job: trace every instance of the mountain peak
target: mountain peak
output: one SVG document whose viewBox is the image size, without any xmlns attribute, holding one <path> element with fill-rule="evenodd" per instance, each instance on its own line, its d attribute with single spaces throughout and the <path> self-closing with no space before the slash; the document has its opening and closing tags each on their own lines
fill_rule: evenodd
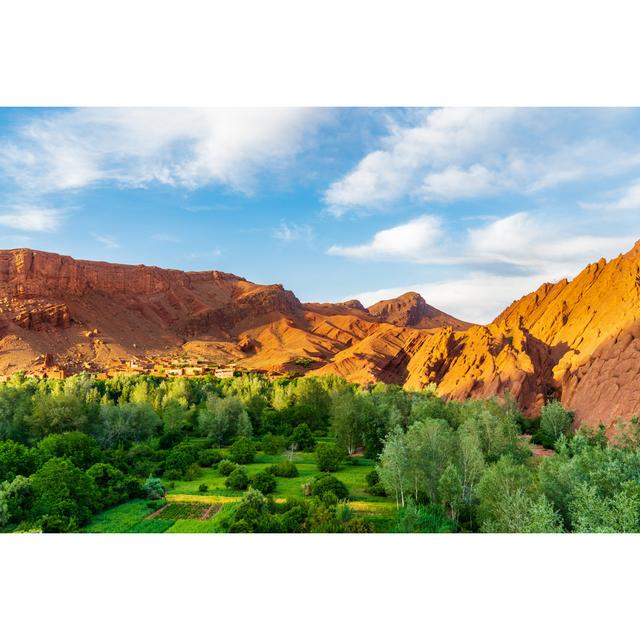
<svg viewBox="0 0 640 640">
<path fill-rule="evenodd" d="M 409 291 L 395 298 L 380 301 L 368 307 L 368 312 L 375 317 L 385 322 L 399 326 L 430 329 L 450 326 L 457 330 L 468 328 L 470 324 L 447 314 L 428 304 L 420 294 L 413 291 Z"/>
</svg>

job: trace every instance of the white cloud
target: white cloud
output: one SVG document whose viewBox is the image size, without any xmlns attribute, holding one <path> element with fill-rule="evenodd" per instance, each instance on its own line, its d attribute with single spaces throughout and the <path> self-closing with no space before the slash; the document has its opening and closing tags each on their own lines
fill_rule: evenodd
<svg viewBox="0 0 640 640">
<path fill-rule="evenodd" d="M 64 213 L 61 209 L 40 207 L 25 205 L 12 205 L 0 211 L 0 225 L 24 231 L 51 232 L 57 230 L 62 222 L 64 217 Z"/>
<path fill-rule="evenodd" d="M 608 200 L 597 202 L 593 202 L 581 203 L 581 206 L 586 209 L 599 210 L 606 212 L 616 211 L 621 212 L 633 212 L 640 211 L 640 180 L 636 180 L 629 185 L 624 189 L 610 196 L 615 196 Z"/>
<path fill-rule="evenodd" d="M 325 194 L 325 199 L 332 211 L 338 215 L 346 208 L 357 206 L 378 206 L 389 202 L 414 189 L 415 175 L 430 166 L 444 166 L 464 161 L 480 147 L 495 143 L 501 136 L 502 126 L 513 118 L 515 111 L 508 109 L 462 109 L 444 108 L 427 112 L 416 126 L 402 127 L 392 123 L 390 134 L 381 141 L 383 148 L 370 153 L 361 160 L 354 170 L 342 179 L 332 184 Z"/>
<path fill-rule="evenodd" d="M 291 224 L 283 222 L 278 228 L 273 231 L 272 236 L 274 238 L 281 241 L 286 242 L 301 240 L 309 241 L 313 236 L 313 231 L 309 225 L 303 225 Z"/>
<path fill-rule="evenodd" d="M 377 232 L 370 243 L 351 246 L 342 246 L 334 245 L 328 249 L 327 254 L 360 259 L 418 261 L 427 260 L 435 245 L 442 234 L 440 219 L 432 216 L 422 216 L 401 225 Z"/>
<path fill-rule="evenodd" d="M 0 170 L 24 188 L 46 192 L 83 187 L 105 181 L 127 186 L 143 186 L 155 182 L 192 188 L 215 182 L 224 184 L 241 191 L 251 190 L 257 170 L 279 168 L 303 147 L 307 137 L 326 116 L 326 112 L 309 109 L 192 109 L 138 108 L 92 109 L 84 108 L 37 117 L 19 129 L 11 140 L 0 143 Z"/>
<path fill-rule="evenodd" d="M 640 154 L 631 139 L 626 145 L 605 137 L 593 137 L 593 127 L 585 127 L 583 132 L 577 131 L 574 123 L 575 113 L 569 110 L 507 109 L 475 109 L 441 108 L 424 113 L 418 121 L 408 125 L 391 122 L 388 134 L 379 140 L 378 148 L 365 155 L 349 173 L 329 186 L 325 194 L 325 201 L 333 215 L 343 215 L 346 210 L 381 207 L 403 197 L 444 201 L 474 198 L 502 192 L 532 194 L 564 184 L 594 177 L 618 175 L 640 164 Z"/>
<path fill-rule="evenodd" d="M 482 227 L 467 230 L 458 241 L 447 239 L 441 229 L 433 241 L 416 239 L 413 246 L 411 238 L 420 234 L 415 231 L 394 235 L 396 229 L 410 228 L 411 223 L 378 233 L 370 244 L 351 247 L 331 248 L 328 253 L 355 258 L 377 260 L 390 259 L 406 262 L 473 266 L 471 272 L 462 274 L 455 272 L 435 282 L 411 283 L 405 286 L 348 295 L 345 299 L 358 298 L 366 305 L 413 290 L 421 294 L 431 304 L 464 320 L 487 323 L 514 300 L 536 289 L 544 282 L 554 282 L 565 277 L 573 277 L 588 264 L 602 257 L 611 258 L 630 248 L 631 242 L 628 235 L 618 236 L 572 235 L 571 231 L 556 224 L 542 221 L 525 212 L 520 212 L 509 216 L 488 222 Z M 387 244 L 379 240 L 379 236 L 392 238 Z M 409 246 L 409 250 L 403 250 L 402 246 Z"/>
<path fill-rule="evenodd" d="M 491 193 L 495 188 L 495 175 L 480 164 L 475 164 L 466 170 L 453 166 L 447 167 L 443 172 L 434 172 L 427 175 L 419 192 L 427 200 L 449 200 L 470 198 Z"/>
<path fill-rule="evenodd" d="M 95 240 L 107 248 L 112 249 L 117 249 L 121 248 L 121 246 L 115 237 L 110 235 L 103 235 L 95 233 L 91 233 Z"/>
<path fill-rule="evenodd" d="M 538 288 L 543 281 L 539 280 L 538 275 L 513 277 L 482 273 L 472 273 L 465 277 L 445 280 L 429 283 L 414 283 L 404 286 L 359 293 L 345 299 L 359 299 L 366 307 L 380 300 L 396 297 L 408 291 L 414 291 L 420 294 L 428 303 L 437 308 L 463 320 L 478 323 L 487 323 L 494 319 L 498 313 L 508 306 L 511 302 L 525 294 Z"/>
<path fill-rule="evenodd" d="M 619 200 L 614 203 L 614 208 L 622 210 L 640 210 L 640 181 L 633 183 L 620 198 Z"/>
</svg>

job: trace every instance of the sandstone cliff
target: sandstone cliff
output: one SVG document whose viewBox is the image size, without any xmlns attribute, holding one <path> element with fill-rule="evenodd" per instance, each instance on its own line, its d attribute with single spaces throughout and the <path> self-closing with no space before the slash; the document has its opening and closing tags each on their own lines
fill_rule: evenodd
<svg viewBox="0 0 640 640">
<path fill-rule="evenodd" d="M 509 392 L 528 414 L 535 414 L 549 397 L 557 397 L 582 420 L 608 423 L 640 413 L 640 242 L 628 253 L 608 262 L 602 260 L 585 268 L 574 280 L 543 285 L 509 306 L 487 326 L 470 325 L 431 306 L 414 292 L 364 308 L 357 299 L 343 303 L 303 303 L 280 285 L 258 285 L 231 274 L 216 271 L 192 272 L 78 260 L 55 254 L 25 249 L 0 251 L 0 373 L 41 368 L 43 353 L 51 354 L 54 362 L 72 371 L 108 369 L 114 361 L 133 356 L 165 357 L 170 354 L 190 354 L 223 364 L 234 362 L 245 368 L 280 373 L 293 370 L 302 373 L 336 373 L 361 384 L 381 380 L 416 388 L 435 383 L 440 394 L 451 398 L 482 397 Z"/>
</svg>

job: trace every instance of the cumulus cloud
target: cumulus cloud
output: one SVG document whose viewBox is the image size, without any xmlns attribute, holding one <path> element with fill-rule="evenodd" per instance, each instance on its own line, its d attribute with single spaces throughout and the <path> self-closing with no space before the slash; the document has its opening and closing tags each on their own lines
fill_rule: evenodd
<svg viewBox="0 0 640 640">
<path fill-rule="evenodd" d="M 50 208 L 26 205 L 12 205 L 0 210 L 0 225 L 23 231 L 50 232 L 56 231 L 61 224 L 64 218 L 64 211 L 56 208 Z"/>
<path fill-rule="evenodd" d="M 212 183 L 220 183 L 241 191 L 251 190 L 257 170 L 278 168 L 301 149 L 307 137 L 326 116 L 326 112 L 309 109 L 190 109 L 141 108 L 89 109 L 85 108 L 39 116 L 17 130 L 11 139 L 0 143 L 0 171 L 24 188 L 46 192 L 80 188 L 107 181 L 124 186 L 142 187 L 154 182 L 193 188 Z"/>
<path fill-rule="evenodd" d="M 332 245 L 328 250 L 329 255 L 342 256 L 359 259 L 415 261 L 422 261 L 427 260 L 435 245 L 442 234 L 441 222 L 436 216 L 422 216 L 406 223 L 377 232 L 369 243 L 359 245 L 347 246 Z"/>
<path fill-rule="evenodd" d="M 388 134 L 379 140 L 378 147 L 363 157 L 353 169 L 330 185 L 324 195 L 330 212 L 340 217 L 346 210 L 382 207 L 403 197 L 433 201 L 444 201 L 475 198 L 502 192 L 532 194 L 564 184 L 595 177 L 616 175 L 640 164 L 640 154 L 631 140 L 624 146 L 606 138 L 590 137 L 594 130 L 586 127 L 578 133 L 567 125 L 576 116 L 563 110 L 513 109 L 473 109 L 443 108 L 425 112 L 415 121 L 408 124 L 391 121 Z"/>
<path fill-rule="evenodd" d="M 427 175 L 419 192 L 426 200 L 446 200 L 465 199 L 488 194 L 495 190 L 495 175 L 483 166 L 478 163 L 465 170 L 455 166 L 447 167 L 443 172 L 434 172 Z"/>
<path fill-rule="evenodd" d="M 389 135 L 381 140 L 382 149 L 376 150 L 366 155 L 348 175 L 329 186 L 324 198 L 334 213 L 339 214 L 349 207 L 383 205 L 414 189 L 416 176 L 430 166 L 445 166 L 459 162 L 469 157 L 480 147 L 494 143 L 501 135 L 503 125 L 512 119 L 516 111 L 509 109 L 459 109 L 445 108 L 427 112 L 415 126 L 399 126 L 392 122 Z"/>
<path fill-rule="evenodd" d="M 421 236 L 414 229 L 405 233 L 394 234 L 396 229 L 410 228 L 415 221 L 377 233 L 371 243 L 349 247 L 332 247 L 328 253 L 352 258 L 447 265 L 462 265 L 470 271 L 461 274 L 456 272 L 432 282 L 413 282 L 393 288 L 349 294 L 345 299 L 358 298 L 366 305 L 412 290 L 419 292 L 431 304 L 463 319 L 483 323 L 490 321 L 512 301 L 536 289 L 544 282 L 554 282 L 565 277 L 573 277 L 589 263 L 603 257 L 610 258 L 630 248 L 629 236 L 573 235 L 558 225 L 540 220 L 525 211 L 490 221 L 480 227 L 467 229 L 465 233 L 459 234 L 459 242 L 446 237 L 440 221 L 436 227 L 438 233 L 431 239 L 416 240 L 415 236 Z M 380 238 L 392 237 L 396 242 L 383 243 Z"/>
</svg>

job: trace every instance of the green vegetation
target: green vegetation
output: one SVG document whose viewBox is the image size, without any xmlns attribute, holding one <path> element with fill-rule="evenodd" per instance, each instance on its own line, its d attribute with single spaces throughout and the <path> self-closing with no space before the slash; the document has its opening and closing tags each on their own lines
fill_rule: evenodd
<svg viewBox="0 0 640 640">
<path fill-rule="evenodd" d="M 602 427 L 573 429 L 573 416 L 556 401 L 546 404 L 537 420 L 523 417 L 509 398 L 445 402 L 430 388 L 417 393 L 381 383 L 363 389 L 334 376 L 273 380 L 251 374 L 226 379 L 167 379 L 144 376 L 98 380 L 84 374 L 61 381 L 31 379 L 19 374 L 0 385 L 0 530 L 59 532 L 455 532 L 640 532 L 640 419 L 618 424 L 609 440 Z M 548 456 L 534 456 L 527 438 L 552 450 Z"/>
</svg>

